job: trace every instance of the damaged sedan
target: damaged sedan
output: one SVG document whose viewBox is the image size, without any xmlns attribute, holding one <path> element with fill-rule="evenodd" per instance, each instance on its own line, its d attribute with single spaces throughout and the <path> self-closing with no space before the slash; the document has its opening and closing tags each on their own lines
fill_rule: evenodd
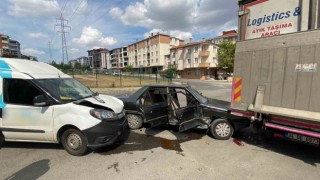
<svg viewBox="0 0 320 180">
<path fill-rule="evenodd" d="M 131 129 L 139 129 L 145 124 L 149 124 L 149 127 L 153 127 L 164 124 L 175 125 L 179 126 L 179 132 L 182 132 L 192 128 L 207 129 L 214 138 L 221 140 L 229 139 L 233 134 L 235 132 L 250 126 L 250 121 L 248 118 L 234 115 L 230 113 L 229 102 L 217 100 L 209 99 L 205 97 L 188 85 L 148 85 L 143 87 L 128 97 L 124 95 L 119 97 L 124 103 L 127 114 L 128 124 Z"/>
</svg>

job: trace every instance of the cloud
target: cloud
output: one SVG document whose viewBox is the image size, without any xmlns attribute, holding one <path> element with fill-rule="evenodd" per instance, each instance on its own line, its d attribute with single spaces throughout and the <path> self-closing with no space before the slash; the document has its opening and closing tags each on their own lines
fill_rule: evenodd
<svg viewBox="0 0 320 180">
<path fill-rule="evenodd" d="M 85 27 L 83 28 L 81 36 L 78 38 L 73 38 L 72 41 L 73 42 L 83 47 L 86 47 L 91 48 L 97 46 L 105 47 L 107 46 L 111 46 L 117 44 L 118 41 L 113 37 L 103 37 L 103 35 L 100 31 L 89 26 L 90 27 Z"/>
<path fill-rule="evenodd" d="M 49 37 L 45 34 L 41 33 L 30 33 L 28 35 L 30 38 L 41 39 Z"/>
<path fill-rule="evenodd" d="M 34 56 L 44 55 L 46 53 L 44 51 L 40 51 L 32 48 L 27 48 L 22 50 L 22 54 Z"/>
<path fill-rule="evenodd" d="M 187 39 L 192 38 L 192 33 L 190 32 L 186 32 L 175 30 L 170 31 L 166 31 L 161 29 L 152 29 L 152 30 L 144 34 L 144 36 L 145 38 L 151 35 L 151 33 L 155 34 L 159 32 L 160 33 L 167 34 L 173 37 L 174 37 L 184 40 L 189 40 Z"/>
<path fill-rule="evenodd" d="M 166 31 L 189 32 L 208 32 L 225 30 L 221 28 L 235 27 L 237 22 L 237 2 L 230 6 L 230 2 L 225 0 L 174 0 L 176 1 L 168 0 L 144 0 L 143 3 L 138 2 L 129 5 L 123 10 L 117 7 L 112 8 L 109 12 L 109 15 L 115 19 L 120 20 L 124 25 L 132 26 L 145 27 L 151 29 L 162 29 Z M 234 12 L 231 15 L 230 12 Z"/>
<path fill-rule="evenodd" d="M 75 48 L 71 48 L 70 50 L 71 54 L 76 54 L 81 51 L 78 50 L 80 49 Z"/>
<path fill-rule="evenodd" d="M 59 7 L 58 2 L 55 0 L 10 0 L 8 1 L 12 4 L 9 7 L 8 12 L 10 15 L 18 17 L 31 16 L 37 17 L 48 16 L 57 15 L 60 10 Z"/>
</svg>

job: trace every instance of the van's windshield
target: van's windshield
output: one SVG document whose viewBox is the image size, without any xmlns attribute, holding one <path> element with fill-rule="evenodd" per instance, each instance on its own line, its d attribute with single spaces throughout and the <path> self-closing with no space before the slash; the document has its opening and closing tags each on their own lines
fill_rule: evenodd
<svg viewBox="0 0 320 180">
<path fill-rule="evenodd" d="M 55 79 L 38 79 L 34 80 L 38 85 L 45 89 L 53 96 L 58 100 L 62 102 L 67 102 L 74 101 L 86 98 L 94 95 L 94 93 L 88 88 L 76 80 L 71 78 L 59 78 Z"/>
</svg>

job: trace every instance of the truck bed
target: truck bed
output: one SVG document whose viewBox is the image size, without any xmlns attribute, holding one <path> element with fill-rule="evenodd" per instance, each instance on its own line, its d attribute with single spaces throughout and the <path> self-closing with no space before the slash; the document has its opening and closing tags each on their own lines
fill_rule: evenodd
<svg viewBox="0 0 320 180">
<path fill-rule="evenodd" d="M 232 103 L 232 109 L 243 111 L 259 112 L 280 117 L 288 117 L 293 118 L 297 121 L 320 124 L 320 70 L 318 66 L 320 63 L 320 30 L 313 30 L 311 31 L 301 32 L 265 38 L 255 39 L 238 42 L 236 48 L 234 75 L 234 79 L 240 79 L 241 91 L 240 98 L 235 99 L 235 94 Z"/>
</svg>

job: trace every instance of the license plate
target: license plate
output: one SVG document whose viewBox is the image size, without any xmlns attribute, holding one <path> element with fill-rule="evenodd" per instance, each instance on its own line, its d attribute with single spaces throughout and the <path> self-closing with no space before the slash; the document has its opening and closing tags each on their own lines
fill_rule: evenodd
<svg viewBox="0 0 320 180">
<path fill-rule="evenodd" d="M 286 133 L 286 137 L 293 140 L 301 142 L 308 143 L 316 145 L 319 145 L 319 139 L 311 137 L 301 135 L 292 133 Z"/>
</svg>

